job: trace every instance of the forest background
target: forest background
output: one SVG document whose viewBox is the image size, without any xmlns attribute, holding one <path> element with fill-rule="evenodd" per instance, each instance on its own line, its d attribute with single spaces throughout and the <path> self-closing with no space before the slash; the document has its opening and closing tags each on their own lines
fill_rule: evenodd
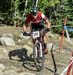
<svg viewBox="0 0 73 75">
<path fill-rule="evenodd" d="M 59 33 L 59 35 L 62 31 L 63 27 L 63 23 L 64 17 L 67 17 L 67 24 L 65 24 L 72 27 L 73 25 L 73 0 L 39 0 L 38 3 L 38 7 L 42 12 L 43 10 L 43 12 L 48 18 L 51 22 L 52 24 L 52 26 L 56 26 L 58 27 L 53 27 L 52 30 L 53 31 L 56 33 Z M 27 13 L 29 13 L 33 4 L 33 0 L 0 0 L 0 22 L 2 22 L 4 24 L 8 25 L 12 25 L 12 26 L 16 24 L 19 19 L 20 21 L 20 26 L 22 26 L 26 18 Z M 73 34 L 71 31 L 70 33 L 72 37 L 73 35 L 71 34 Z"/>
</svg>

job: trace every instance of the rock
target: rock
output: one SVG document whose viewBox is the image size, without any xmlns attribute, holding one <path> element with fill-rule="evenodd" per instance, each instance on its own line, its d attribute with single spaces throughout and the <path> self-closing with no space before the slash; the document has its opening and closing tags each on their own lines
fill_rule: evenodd
<svg viewBox="0 0 73 75">
<path fill-rule="evenodd" d="M 20 38 L 18 41 L 19 43 L 23 41 L 21 40 Z"/>
<path fill-rule="evenodd" d="M 37 75 L 35 74 L 31 73 L 21 72 L 23 73 L 19 73 L 19 75 Z"/>
<path fill-rule="evenodd" d="M 3 75 L 3 73 L 1 69 L 0 71 L 0 75 Z"/>
<path fill-rule="evenodd" d="M 10 33 L 5 33 L 7 34 L 2 34 L 2 37 L 8 37 L 13 39 L 13 35 Z"/>
<path fill-rule="evenodd" d="M 6 49 L 4 48 L 0 48 L 0 59 L 6 58 L 7 60 L 8 56 L 8 53 Z"/>
<path fill-rule="evenodd" d="M 4 46 L 15 46 L 15 44 L 14 40 L 8 37 L 1 37 L 0 39 L 0 43 Z"/>
<path fill-rule="evenodd" d="M 12 70 L 6 70 L 4 73 L 4 75 L 18 75 L 18 73 L 16 71 Z"/>
<path fill-rule="evenodd" d="M 4 71 L 6 67 L 2 64 L 0 64 L 0 70 L 3 71 Z"/>
</svg>

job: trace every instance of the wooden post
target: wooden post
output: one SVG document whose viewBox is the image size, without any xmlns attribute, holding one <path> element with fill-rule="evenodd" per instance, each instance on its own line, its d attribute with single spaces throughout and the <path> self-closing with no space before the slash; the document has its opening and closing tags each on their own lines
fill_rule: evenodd
<svg viewBox="0 0 73 75">
<path fill-rule="evenodd" d="M 67 17 L 65 17 L 64 22 L 65 30 L 68 41 L 70 41 L 70 39 L 68 31 L 66 25 L 67 21 Z"/>
<path fill-rule="evenodd" d="M 66 33 L 66 34 L 68 41 L 70 41 L 71 43 L 69 35 L 66 24 L 67 24 L 67 17 L 65 17 L 64 20 L 63 27 L 62 36 L 59 49 L 60 51 L 62 48 L 64 36 L 65 31 Z"/>
<path fill-rule="evenodd" d="M 59 51 L 63 49 L 62 48 L 64 37 L 64 29 L 62 32 L 62 35 L 60 44 Z"/>
<path fill-rule="evenodd" d="M 63 26 L 62 35 L 60 43 L 59 50 L 59 52 L 62 48 L 64 37 L 64 35 L 65 31 L 68 31 L 66 30 L 64 30 L 64 26 L 66 26 L 67 21 L 67 17 L 65 17 L 64 20 Z"/>
</svg>

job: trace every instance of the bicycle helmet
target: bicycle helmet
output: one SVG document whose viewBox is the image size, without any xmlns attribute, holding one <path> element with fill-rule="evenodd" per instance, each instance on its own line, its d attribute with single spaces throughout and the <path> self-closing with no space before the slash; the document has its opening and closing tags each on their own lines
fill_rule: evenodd
<svg viewBox="0 0 73 75">
<path fill-rule="evenodd" d="M 38 8 L 36 7 L 32 7 L 31 10 L 31 14 L 34 16 L 36 16 L 37 12 L 38 12 Z"/>
</svg>

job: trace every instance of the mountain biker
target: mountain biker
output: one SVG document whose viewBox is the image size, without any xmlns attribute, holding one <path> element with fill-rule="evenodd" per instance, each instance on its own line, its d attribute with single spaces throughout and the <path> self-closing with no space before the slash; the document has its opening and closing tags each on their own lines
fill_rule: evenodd
<svg viewBox="0 0 73 75">
<path fill-rule="evenodd" d="M 23 33 L 24 36 L 26 33 L 26 29 L 29 29 L 30 33 L 32 29 L 33 30 L 34 29 L 35 30 L 40 29 L 41 30 L 45 27 L 43 22 L 45 22 L 47 30 L 49 30 L 51 24 L 49 20 L 47 18 L 39 9 L 39 12 L 37 7 L 33 7 L 31 10 L 31 12 L 27 15 L 25 23 L 23 26 L 24 35 Z M 44 40 L 44 45 L 45 49 L 44 53 L 47 54 L 48 52 L 46 42 L 45 41 L 46 35 L 45 33 Z M 34 43 L 34 42 L 33 41 L 33 43 Z"/>
</svg>

